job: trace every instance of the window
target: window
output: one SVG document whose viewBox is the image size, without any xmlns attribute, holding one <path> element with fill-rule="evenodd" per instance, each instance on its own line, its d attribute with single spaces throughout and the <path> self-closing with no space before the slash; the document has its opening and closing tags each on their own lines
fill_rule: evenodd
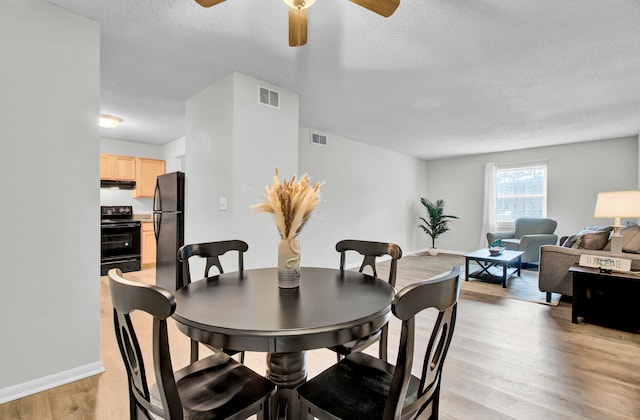
<svg viewBox="0 0 640 420">
<path fill-rule="evenodd" d="M 546 217 L 547 197 L 547 164 L 528 164 L 514 166 L 502 167 L 498 166 L 496 173 L 496 201 L 495 214 L 498 231 L 512 230 L 514 219 L 522 217 Z"/>
</svg>

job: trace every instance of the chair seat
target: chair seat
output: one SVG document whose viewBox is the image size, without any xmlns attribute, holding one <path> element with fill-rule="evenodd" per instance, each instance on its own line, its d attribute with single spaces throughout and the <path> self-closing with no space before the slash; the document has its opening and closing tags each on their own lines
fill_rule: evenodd
<svg viewBox="0 0 640 420">
<path fill-rule="evenodd" d="M 224 353 L 217 353 L 195 362 L 175 372 L 175 379 L 186 419 L 221 419 L 234 418 L 240 413 L 257 411 L 253 408 L 260 405 L 264 400 L 264 396 L 275 389 L 274 384 L 245 366 L 237 362 Z M 238 418 L 245 418 L 248 416 L 238 416 Z"/>
<path fill-rule="evenodd" d="M 381 334 L 381 329 L 375 332 L 364 338 L 352 341 L 347 343 L 329 347 L 329 349 L 343 356 L 347 356 L 352 353 L 362 351 L 373 344 L 379 341 Z"/>
<path fill-rule="evenodd" d="M 354 352 L 338 363 L 326 370 L 309 382 L 303 384 L 297 388 L 298 395 L 313 406 L 339 419 L 350 420 L 373 420 L 382 418 L 395 367 L 387 362 L 360 352 Z M 420 380 L 412 375 L 410 379 L 405 405 L 410 404 L 416 400 L 418 392 Z"/>
</svg>

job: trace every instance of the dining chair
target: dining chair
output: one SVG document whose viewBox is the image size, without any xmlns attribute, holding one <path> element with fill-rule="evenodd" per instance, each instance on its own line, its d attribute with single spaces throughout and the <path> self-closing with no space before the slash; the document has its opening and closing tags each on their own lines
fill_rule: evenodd
<svg viewBox="0 0 640 420">
<path fill-rule="evenodd" d="M 397 244 L 357 240 L 340 240 L 335 247 L 340 254 L 340 270 L 345 270 L 347 253 L 351 251 L 356 252 L 364 257 L 359 270 L 362 274 L 368 266 L 373 276 L 378 277 L 376 265 L 377 258 L 385 256 L 391 257 L 388 280 L 389 284 L 395 288 L 397 269 L 397 261 L 401 258 L 402 254 L 401 248 Z M 381 329 L 364 338 L 331 347 L 329 349 L 336 352 L 338 361 L 355 351 L 361 351 L 379 341 L 379 357 L 383 360 L 387 361 L 388 324 Z"/>
<path fill-rule="evenodd" d="M 158 286 L 126 280 L 119 269 L 113 269 L 108 272 L 110 290 L 113 307 L 115 335 L 127 371 L 129 394 L 130 419 L 151 419 L 157 416 L 168 419 L 245 419 L 255 414 L 259 420 L 269 418 L 269 400 L 275 389 L 273 383 L 222 352 L 216 353 L 174 372 L 170 354 L 167 329 L 167 320 L 176 310 L 176 299 L 170 292 Z M 131 314 L 137 311 L 148 313 L 153 319 L 134 317 L 136 326 L 141 321 L 152 322 L 152 351 L 144 352 L 147 356 L 153 355 L 151 364 L 147 365 L 136 334 Z M 151 366 L 156 381 L 155 385 L 149 386 L 146 366 Z"/>
<path fill-rule="evenodd" d="M 183 287 L 187 284 L 191 283 L 190 266 L 189 259 L 193 257 L 205 258 L 204 278 L 209 277 L 212 268 L 215 266 L 220 274 L 224 273 L 219 257 L 230 251 L 238 251 L 238 271 L 242 272 L 244 268 L 244 254 L 248 249 L 248 244 L 241 240 L 226 240 L 214 242 L 188 244 L 183 246 L 179 249 L 177 254 L 179 262 L 182 263 L 184 284 L 178 284 L 177 290 Z M 191 363 L 195 362 L 199 357 L 199 343 L 191 338 Z M 239 353 L 240 362 L 244 363 L 244 352 L 240 352 L 232 350 L 221 350 L 229 355 L 233 355 Z M 214 351 L 219 351 L 222 349 L 217 349 L 206 346 Z"/>
<path fill-rule="evenodd" d="M 396 364 L 392 365 L 378 358 L 359 352 L 355 352 L 297 388 L 302 418 L 313 416 L 319 419 L 345 419 L 392 420 L 421 418 L 438 419 L 439 401 L 443 364 L 450 345 L 454 330 L 459 292 L 460 268 L 456 266 L 448 273 L 440 277 L 411 284 L 397 293 L 392 302 L 392 314 L 402 322 Z M 425 336 L 429 338 L 422 364 L 413 369 L 414 354 L 416 350 L 416 337 L 421 337 L 420 331 L 427 320 L 435 318 L 420 313 L 431 308 L 438 310 L 435 320 Z M 419 377 L 412 374 L 412 370 L 421 373 Z"/>
</svg>

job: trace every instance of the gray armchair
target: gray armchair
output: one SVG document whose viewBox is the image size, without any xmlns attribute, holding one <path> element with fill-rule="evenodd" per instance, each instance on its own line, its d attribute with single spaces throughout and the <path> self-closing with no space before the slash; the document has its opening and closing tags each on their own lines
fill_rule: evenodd
<svg viewBox="0 0 640 420">
<path fill-rule="evenodd" d="M 487 233 L 487 238 L 488 244 L 498 239 L 502 239 L 506 249 L 509 250 L 524 251 L 522 258 L 522 263 L 539 262 L 540 246 L 549 244 L 550 245 L 556 245 L 558 238 L 554 233 L 558 223 L 554 220 L 546 218 L 520 218 L 515 220 L 515 231 L 491 232 Z"/>
</svg>

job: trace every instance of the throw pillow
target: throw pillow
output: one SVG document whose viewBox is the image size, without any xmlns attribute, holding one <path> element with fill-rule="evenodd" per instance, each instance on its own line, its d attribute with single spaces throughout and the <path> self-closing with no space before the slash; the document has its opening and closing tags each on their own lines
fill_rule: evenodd
<svg viewBox="0 0 640 420">
<path fill-rule="evenodd" d="M 568 237 L 562 245 L 563 247 L 567 247 L 569 248 L 573 247 L 579 236 L 580 235 L 572 235 Z"/>
<path fill-rule="evenodd" d="M 584 230 L 578 233 L 578 238 L 572 247 L 573 248 L 578 248 L 596 250 L 602 250 L 605 246 L 609 240 L 610 230 L 611 232 L 611 227 L 606 227 L 607 230 Z"/>
</svg>

